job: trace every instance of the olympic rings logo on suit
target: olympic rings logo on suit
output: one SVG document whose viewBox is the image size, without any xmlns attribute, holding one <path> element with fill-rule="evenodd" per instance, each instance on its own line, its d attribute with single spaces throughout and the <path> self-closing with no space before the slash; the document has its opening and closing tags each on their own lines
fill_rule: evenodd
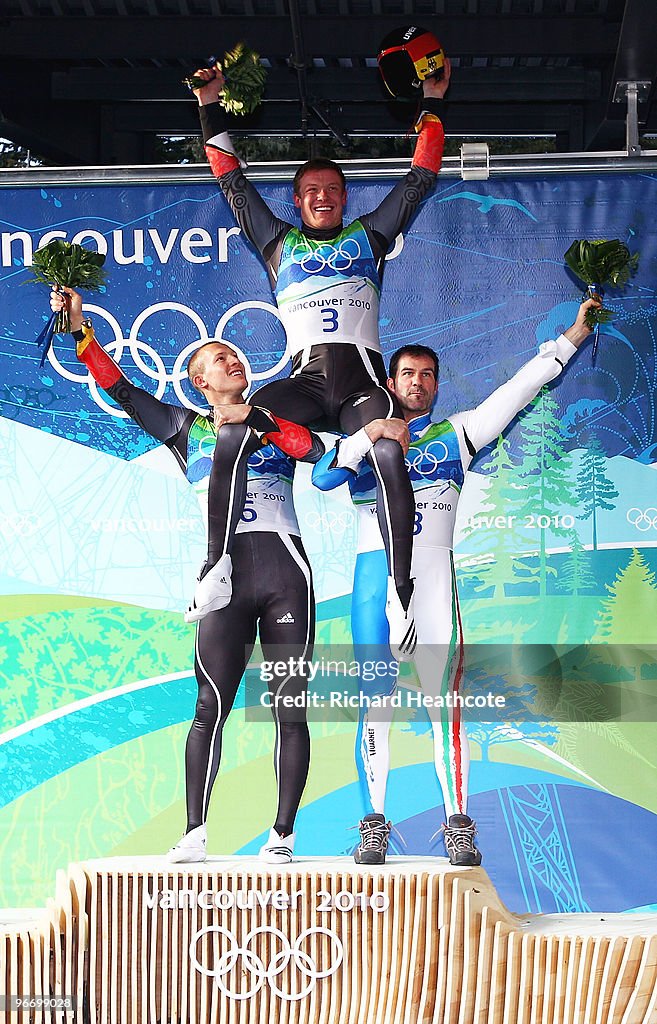
<svg viewBox="0 0 657 1024">
<path fill-rule="evenodd" d="M 345 238 L 337 246 L 327 241 L 314 249 L 303 242 L 296 243 L 291 252 L 290 257 L 293 262 L 300 266 L 306 274 L 319 274 L 327 268 L 336 271 L 344 271 L 349 270 L 361 255 L 361 248 L 356 238 Z M 299 250 L 302 256 L 297 255 Z"/>
<path fill-rule="evenodd" d="M 277 465 L 281 470 L 292 461 L 291 459 L 272 445 L 265 445 L 251 454 L 248 459 L 248 465 L 250 469 L 257 470 L 266 469 L 267 465 L 272 464 L 269 471 L 276 472 Z"/>
<path fill-rule="evenodd" d="M 276 475 L 286 469 L 290 473 L 291 458 L 272 445 L 268 444 L 258 449 L 248 457 L 248 465 L 251 470 L 269 472 Z M 212 459 L 216 444 L 216 437 L 214 433 L 207 433 L 200 438 L 198 444 L 198 453 L 203 458 Z"/>
<path fill-rule="evenodd" d="M 640 531 L 645 532 L 651 529 L 657 529 L 657 508 L 651 507 L 642 510 L 637 507 L 633 507 L 628 510 L 626 514 L 626 519 L 629 524 L 636 527 Z"/>
<path fill-rule="evenodd" d="M 410 446 L 405 459 L 406 466 L 409 473 L 414 472 L 421 477 L 430 477 L 438 471 L 439 466 L 449 459 L 449 450 L 444 441 L 434 440 L 425 447 Z"/>
<path fill-rule="evenodd" d="M 247 310 L 259 309 L 272 314 L 282 323 L 279 311 L 273 304 L 257 300 L 240 302 L 224 311 L 217 323 L 214 334 L 210 335 L 203 319 L 190 307 L 174 301 L 158 302 L 144 309 L 136 317 L 126 337 L 117 319 L 101 306 L 83 302 L 83 311 L 102 321 L 99 331 L 99 344 L 103 342 L 103 334 L 110 333 L 114 338 L 102 346 L 119 366 L 126 350 L 140 373 L 149 380 L 156 382 L 155 397 L 162 400 L 168 385 L 172 387 L 176 397 L 182 406 L 205 415 L 208 408 L 197 405 L 183 389 L 182 384 L 188 379 L 184 364 L 194 351 L 206 343 L 214 341 L 228 345 L 235 350 L 244 365 L 249 384 L 274 378 L 289 362 L 288 348 L 273 366 L 261 372 L 254 372 L 246 355 L 234 342 L 223 337 L 224 330 L 234 316 Z M 199 338 L 186 346 L 176 355 L 172 371 L 168 372 L 161 355 L 150 345 L 140 339 L 138 334 L 149 317 L 162 312 L 178 312 L 193 322 Z M 62 365 L 52 346 L 47 357 L 52 369 L 64 379 L 77 383 L 86 383 L 97 406 L 106 413 L 118 418 L 128 418 L 125 412 L 106 402 L 91 374 L 82 364 L 79 372 L 74 372 Z"/>
<path fill-rule="evenodd" d="M 308 928 L 301 932 L 292 945 L 284 932 L 273 926 L 259 926 L 249 931 L 240 944 L 236 936 L 226 927 L 219 925 L 203 927 L 192 937 L 189 948 L 190 959 L 195 969 L 207 977 L 212 977 L 220 991 L 229 998 L 241 1001 L 252 997 L 267 983 L 274 994 L 289 1002 L 301 1000 L 310 994 L 319 979 L 328 977 L 337 971 L 344 959 L 344 950 L 340 938 L 331 930 L 322 926 Z M 206 967 L 198 960 L 197 951 L 199 940 L 212 934 L 225 938 L 229 946 L 228 951 L 222 951 L 212 967 Z M 332 948 L 330 965 L 321 971 L 311 955 L 302 949 L 303 942 L 314 935 L 325 935 L 330 939 Z M 270 935 L 281 942 L 281 950 L 271 956 L 270 961 L 266 967 L 263 957 L 248 947 L 258 935 Z M 291 993 L 283 990 L 276 980 L 289 966 L 292 961 L 302 981 L 299 990 Z M 246 990 L 232 991 L 224 980 L 236 966 L 241 958 L 241 967 L 237 973 L 242 976 L 248 974 L 253 979 Z"/>
</svg>

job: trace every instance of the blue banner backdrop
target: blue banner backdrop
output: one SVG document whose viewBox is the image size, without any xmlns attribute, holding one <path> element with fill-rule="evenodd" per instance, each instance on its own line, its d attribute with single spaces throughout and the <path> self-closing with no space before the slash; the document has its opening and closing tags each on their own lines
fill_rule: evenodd
<svg viewBox="0 0 657 1024">
<path fill-rule="evenodd" d="M 168 452 L 124 419 L 76 361 L 71 338 L 56 338 L 52 357 L 41 370 L 34 341 L 48 316 L 47 288 L 23 286 L 34 249 L 54 236 L 107 250 L 107 291 L 86 297 L 100 340 L 120 362 L 123 372 L 169 402 L 196 403 L 182 369 L 190 351 L 205 338 L 222 338 L 246 356 L 254 386 L 289 371 L 284 336 L 262 266 L 235 226 L 214 185 L 4 188 L 0 223 L 0 687 L 4 714 L 0 734 L 0 902 L 15 906 L 40 904 L 51 893 L 55 870 L 71 859 L 141 852 L 161 852 L 175 841 L 184 820 L 183 744 L 193 714 L 192 632 L 180 619 L 203 551 L 203 527 L 195 499 Z M 624 293 L 608 295 L 614 322 L 605 327 L 595 367 L 588 348 L 581 353 L 537 406 L 505 434 L 506 441 L 480 454 L 463 492 L 457 549 L 464 627 L 468 640 L 564 644 L 650 644 L 657 619 L 657 232 L 650 214 L 657 199 L 657 176 L 648 174 L 442 181 L 388 259 L 380 320 L 385 355 L 404 342 L 434 345 L 442 360 L 436 418 L 476 405 L 537 349 L 573 321 L 581 295 L 562 254 L 576 237 L 622 239 L 641 255 L 639 272 Z M 478 823 L 485 866 L 512 910 L 623 910 L 657 903 L 652 864 L 657 841 L 657 725 L 654 722 L 517 723 L 505 731 L 472 724 L 471 813 Z M 236 716 L 227 729 L 224 758 L 212 810 L 210 845 L 215 853 L 254 852 L 268 823 L 272 798 L 270 731 Z M 338 854 L 354 846 L 350 828 L 362 813 L 352 753 L 355 728 L 347 722 L 313 725 L 313 767 L 298 825 L 300 852 Z M 299 519 L 314 566 L 321 640 L 348 640 L 348 605 L 354 556 L 353 514 L 347 497 L 314 493 L 305 476 L 298 487 Z M 407 852 L 442 853 L 430 839 L 444 818 L 425 720 L 396 723 L 388 813 L 403 834 Z M 557 425 L 551 460 L 559 480 L 557 502 L 517 516 L 505 480 L 517 480 L 516 512 L 524 505 L 523 484 L 533 472 L 524 439 L 532 421 L 526 417 L 549 415 Z M 390 185 L 390 180 L 355 184 L 349 188 L 348 216 L 374 208 Z M 260 186 L 277 215 L 294 220 L 289 184 Z M 602 501 L 591 480 L 606 481 Z"/>
</svg>

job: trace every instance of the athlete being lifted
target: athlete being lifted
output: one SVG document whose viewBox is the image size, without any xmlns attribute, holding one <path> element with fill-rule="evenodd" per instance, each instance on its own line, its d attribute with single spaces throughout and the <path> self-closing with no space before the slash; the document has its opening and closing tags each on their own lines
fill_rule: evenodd
<svg viewBox="0 0 657 1024">
<path fill-rule="evenodd" d="M 186 833 L 168 855 L 172 862 L 205 861 L 206 823 L 212 787 L 219 767 L 223 727 L 230 712 L 258 630 L 264 656 L 295 666 L 311 656 L 314 636 L 314 602 L 310 567 L 302 545 L 291 492 L 295 458 L 314 463 L 325 450 L 322 441 L 308 430 L 245 404 L 242 396 L 247 384 L 244 367 L 234 350 L 222 343 L 208 342 L 195 351 L 188 363 L 188 378 L 212 408 L 206 415 L 160 401 L 128 380 L 96 340 L 90 322 L 83 322 L 81 295 L 69 288 L 51 294 L 51 308 L 59 311 L 67 301 L 78 355 L 96 381 L 142 429 L 166 445 L 195 489 L 204 513 L 206 508 L 208 482 L 213 458 L 225 444 L 232 445 L 232 434 L 246 426 L 245 449 L 250 456 L 245 468 L 249 491 L 249 505 L 237 527 L 233 553 L 238 574 L 230 606 L 209 613 L 196 627 L 195 672 L 198 685 L 196 712 L 187 740 L 185 761 L 187 809 Z M 259 855 L 270 863 L 290 862 L 294 846 L 294 821 L 308 773 L 310 744 L 306 718 L 271 699 L 276 731 L 274 763 L 278 787 L 277 818 Z M 307 679 L 299 672 L 276 679 L 275 695 L 296 697 L 305 691 Z"/>
<path fill-rule="evenodd" d="M 208 83 L 196 91 L 207 157 L 240 228 L 262 256 L 284 324 L 292 363 L 292 377 L 267 384 L 254 395 L 254 402 L 299 424 L 311 424 L 350 435 L 374 419 L 400 416 L 394 395 L 388 391 L 378 332 L 379 299 L 385 256 L 393 240 L 406 226 L 435 183 L 442 157 L 444 134 L 439 115 L 451 74 L 446 60 L 443 79 L 426 78 L 416 128 L 419 134 L 411 169 L 374 211 L 343 227 L 342 218 L 348 195 L 340 166 L 326 159 L 313 160 L 300 166 L 294 180 L 294 202 L 302 217 L 300 228 L 277 218 L 244 176 L 226 129 L 225 114 L 218 100 L 224 80 L 213 68 L 195 72 Z M 366 455 L 376 481 L 378 517 L 387 557 L 388 575 L 386 609 L 393 652 L 407 658 L 414 651 L 413 586 L 410 576 L 414 503 L 400 445 L 389 437 L 381 437 Z M 188 619 L 199 618 L 231 598 L 215 592 L 214 579 L 229 572 L 233 531 L 243 505 L 243 492 L 226 484 L 233 476 L 228 457 L 234 462 L 245 457 L 237 446 L 231 454 L 227 448 L 214 463 L 209 492 L 209 545 L 206 575 L 200 580 Z"/>
<path fill-rule="evenodd" d="M 445 698 L 458 691 L 463 670 L 463 638 L 453 559 L 453 536 L 459 499 L 465 475 L 476 453 L 496 438 L 549 381 L 553 380 L 590 334 L 584 315 L 598 300 L 588 300 L 581 305 L 575 321 L 558 339 L 542 343 L 539 353 L 477 407 L 433 423 L 430 415 L 438 390 L 438 358 L 432 349 L 419 345 L 402 346 L 391 358 L 388 386 L 397 397 L 411 434 L 407 462 L 416 502 L 416 520 L 412 567 L 415 579 L 418 644 L 416 668 L 423 691 L 429 696 Z M 370 468 L 360 461 L 375 439 L 391 429 L 391 421 L 379 420 L 339 443 L 336 450 L 327 453 L 313 469 L 313 482 L 324 491 L 347 481 L 358 512 L 359 536 L 351 615 L 354 644 L 361 653 L 388 642 L 385 613 L 385 559 L 374 513 L 376 493 Z M 447 700 L 430 703 L 427 709 L 432 725 L 435 769 L 442 791 L 445 809 L 444 842 L 452 865 L 478 866 L 482 856 L 474 844 L 475 824 L 467 814 L 468 742 L 459 706 L 450 711 Z M 370 810 L 359 824 L 361 840 L 355 855 L 357 863 L 383 864 L 391 828 L 383 812 L 389 764 L 388 743 L 390 720 L 376 710 L 368 711 L 362 702 L 355 758 Z M 391 695 L 397 680 L 378 678 L 362 687 L 369 697 Z M 378 661 L 380 648 L 373 653 Z"/>
</svg>

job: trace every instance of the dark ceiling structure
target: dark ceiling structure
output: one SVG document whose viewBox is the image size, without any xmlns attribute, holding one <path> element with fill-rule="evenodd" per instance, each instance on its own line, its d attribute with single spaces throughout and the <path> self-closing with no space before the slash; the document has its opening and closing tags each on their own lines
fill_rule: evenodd
<svg viewBox="0 0 657 1024">
<path fill-rule="evenodd" d="M 199 132 L 195 102 L 180 80 L 213 53 L 220 54 L 241 39 L 260 53 L 268 72 L 265 100 L 255 115 L 235 123 L 236 132 L 266 135 L 295 135 L 331 132 L 337 137 L 405 134 L 412 115 L 406 105 L 389 101 L 379 79 L 375 58 L 380 40 L 395 27 L 417 24 L 434 32 L 442 41 L 454 67 L 449 94 L 448 133 L 458 136 L 555 135 L 558 151 L 574 153 L 624 150 L 629 91 L 640 133 L 657 132 L 657 0 L 0 0 L 0 135 L 60 165 L 120 165 L 152 163 L 155 135 L 189 135 Z"/>
</svg>

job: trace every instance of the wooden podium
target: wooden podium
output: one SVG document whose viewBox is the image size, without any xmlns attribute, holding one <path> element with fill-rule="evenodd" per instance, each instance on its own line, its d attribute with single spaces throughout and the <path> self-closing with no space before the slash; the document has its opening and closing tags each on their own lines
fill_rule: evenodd
<svg viewBox="0 0 657 1024">
<path fill-rule="evenodd" d="M 517 916 L 503 907 L 484 869 L 454 869 L 442 858 L 392 857 L 383 868 L 362 868 L 345 858 L 305 858 L 283 869 L 268 870 L 255 858 L 210 858 L 206 864 L 171 866 L 162 858 L 123 858 L 76 863 L 58 875 L 56 897 L 39 920 L 0 922 L 0 993 L 30 993 L 77 998 L 76 1009 L 40 1005 L 26 1014 L 0 1010 L 1 1024 L 72 1022 L 83 1024 L 336 1024 L 642 1024 L 657 1024 L 657 915 L 590 914 Z"/>
</svg>

